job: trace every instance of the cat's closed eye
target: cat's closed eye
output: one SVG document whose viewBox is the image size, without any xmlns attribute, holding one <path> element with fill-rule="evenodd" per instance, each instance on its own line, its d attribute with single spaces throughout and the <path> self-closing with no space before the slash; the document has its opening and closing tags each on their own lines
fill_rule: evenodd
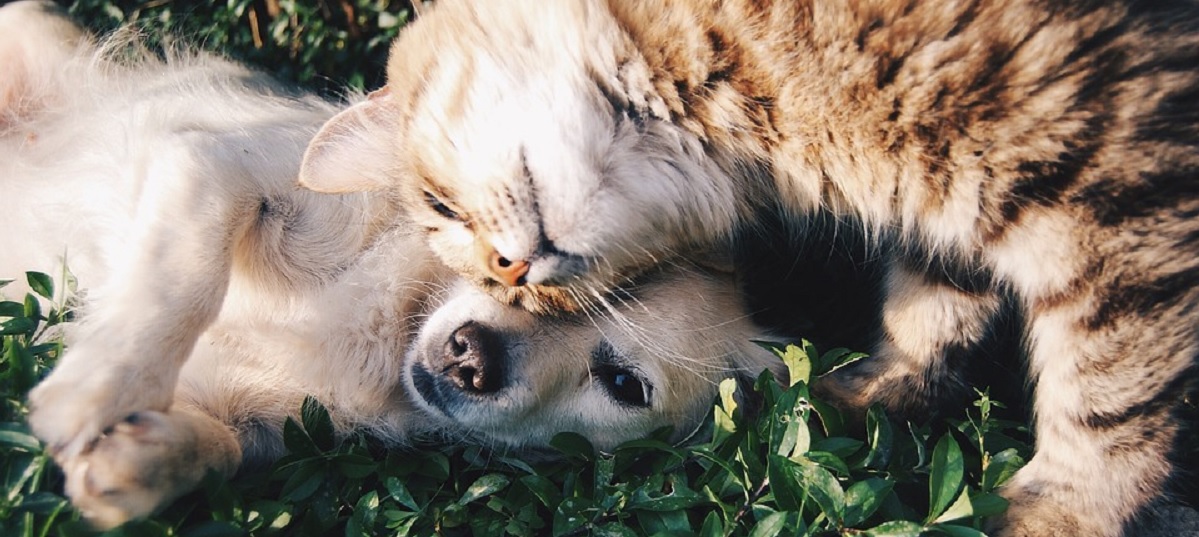
<svg viewBox="0 0 1199 537">
<path fill-rule="evenodd" d="M 448 206 L 438 197 L 434 194 L 428 191 L 424 192 L 426 204 L 440 215 L 447 219 L 457 221 L 462 221 L 463 219 L 460 214 Z"/>
</svg>

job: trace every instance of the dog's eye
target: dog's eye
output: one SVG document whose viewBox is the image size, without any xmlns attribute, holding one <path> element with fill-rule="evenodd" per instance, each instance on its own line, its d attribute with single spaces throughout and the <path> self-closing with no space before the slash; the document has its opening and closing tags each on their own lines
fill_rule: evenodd
<svg viewBox="0 0 1199 537">
<path fill-rule="evenodd" d="M 645 383 L 630 370 L 611 365 L 596 367 L 594 374 L 613 398 L 619 403 L 641 408 L 650 406 L 650 400 L 652 389 L 649 385 Z"/>
<path fill-rule="evenodd" d="M 425 200 L 429 207 L 430 207 L 439 214 L 447 219 L 459 221 L 461 220 L 461 216 L 455 211 L 443 203 L 437 196 L 430 192 L 425 191 Z"/>
<path fill-rule="evenodd" d="M 651 406 L 653 387 L 643 380 L 635 370 L 619 365 L 615 350 L 606 342 L 602 342 L 592 353 L 593 364 L 592 373 L 612 398 L 620 404 L 641 408 L 645 408 Z"/>
</svg>

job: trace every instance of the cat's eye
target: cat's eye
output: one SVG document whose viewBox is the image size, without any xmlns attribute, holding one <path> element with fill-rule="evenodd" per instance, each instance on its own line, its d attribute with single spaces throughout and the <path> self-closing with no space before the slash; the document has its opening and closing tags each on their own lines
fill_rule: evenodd
<svg viewBox="0 0 1199 537">
<path fill-rule="evenodd" d="M 437 196 L 430 192 L 426 191 L 424 192 L 426 204 L 444 218 L 457 221 L 461 221 L 462 219 L 458 213 L 443 203 Z"/>
<path fill-rule="evenodd" d="M 616 352 L 607 342 L 602 342 L 592 353 L 592 374 L 612 399 L 623 405 L 640 408 L 646 408 L 651 405 L 653 390 L 652 386 L 641 377 L 636 370 L 622 365 L 615 360 Z"/>
</svg>

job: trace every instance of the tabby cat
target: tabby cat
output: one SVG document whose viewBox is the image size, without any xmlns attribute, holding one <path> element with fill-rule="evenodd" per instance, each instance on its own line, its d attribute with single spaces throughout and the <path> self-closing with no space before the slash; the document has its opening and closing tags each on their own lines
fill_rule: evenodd
<svg viewBox="0 0 1199 537">
<path fill-rule="evenodd" d="M 316 191 L 384 190 L 408 200 L 438 255 L 454 269 L 508 301 L 538 312 L 604 307 L 608 292 L 633 281 L 642 270 L 680 256 L 720 263 L 724 249 L 755 229 L 755 214 L 778 210 L 796 225 L 820 215 L 894 253 L 887 271 L 882 334 L 870 361 L 821 387 L 851 407 L 881 401 L 896 411 L 919 411 L 952 373 L 949 361 L 976 341 L 1006 294 L 1015 297 L 1026 320 L 1030 377 L 1035 381 L 1036 455 L 1002 490 L 1012 507 L 993 524 L 999 536 L 1116 535 L 1159 494 L 1172 469 L 1169 456 L 1180 429 L 1176 412 L 1196 376 L 1199 259 L 1199 7 L 1191 1 L 915 0 L 647 0 L 443 1 L 404 32 L 392 49 L 387 90 L 331 121 L 309 149 L 301 182 Z"/>
</svg>

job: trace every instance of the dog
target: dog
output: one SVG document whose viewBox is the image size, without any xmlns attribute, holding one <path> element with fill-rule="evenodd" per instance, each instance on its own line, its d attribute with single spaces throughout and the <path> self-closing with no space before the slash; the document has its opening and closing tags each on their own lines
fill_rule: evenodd
<svg viewBox="0 0 1199 537">
<path fill-rule="evenodd" d="M 393 446 L 446 438 L 515 450 L 544 448 L 556 432 L 576 431 L 602 450 L 669 425 L 680 441 L 705 422 L 721 378 L 753 378 L 767 368 L 781 375 L 781 361 L 752 341 L 771 338 L 750 317 L 730 274 L 716 268 L 669 262 L 575 316 L 541 317 L 499 302 L 462 281 L 437 261 L 397 198 L 370 194 L 323 195 L 296 187 L 298 170 L 307 144 L 323 123 L 345 107 L 283 85 L 265 75 L 207 53 L 168 51 L 160 59 L 128 31 L 101 39 L 88 35 L 48 2 L 26 0 L 0 8 L 0 189 L 10 210 L 0 242 L 0 275 L 12 277 L 27 269 L 77 278 L 77 318 L 63 332 L 68 349 L 55 369 L 30 395 L 30 424 L 65 471 L 67 495 L 89 521 L 104 529 L 152 513 L 196 486 L 208 470 L 231 476 L 242 465 L 276 458 L 283 452 L 282 425 L 310 394 L 328 409 L 338 434 L 364 430 Z"/>
</svg>

